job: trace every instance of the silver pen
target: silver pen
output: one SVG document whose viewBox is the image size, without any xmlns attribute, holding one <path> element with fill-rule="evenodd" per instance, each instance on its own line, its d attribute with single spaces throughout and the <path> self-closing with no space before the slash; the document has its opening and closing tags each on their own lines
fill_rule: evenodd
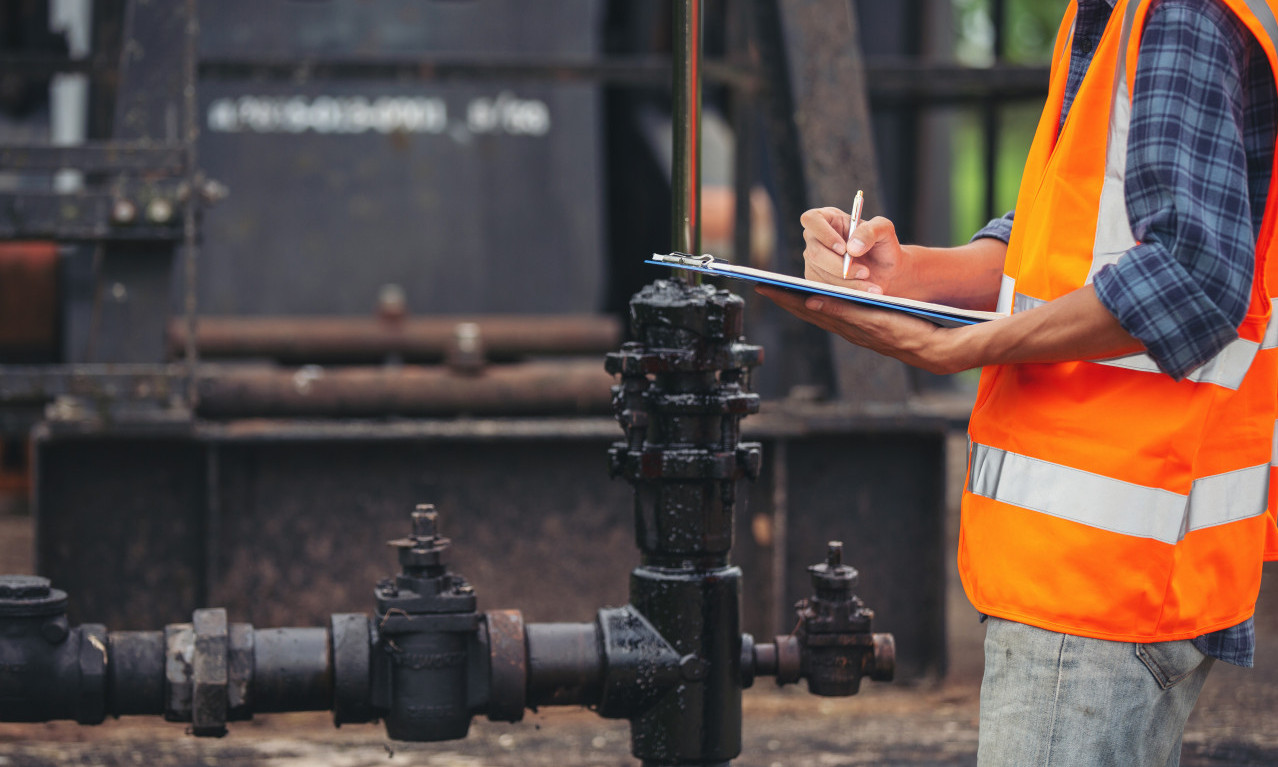
<svg viewBox="0 0 1278 767">
<path fill-rule="evenodd" d="M 858 190 L 855 196 L 853 205 L 851 211 L 851 220 L 848 235 L 848 241 L 844 247 L 849 249 L 853 232 L 860 223 L 864 200 L 862 190 Z M 850 251 L 845 249 L 843 264 L 843 279 L 847 279 L 851 260 Z"/>
</svg>

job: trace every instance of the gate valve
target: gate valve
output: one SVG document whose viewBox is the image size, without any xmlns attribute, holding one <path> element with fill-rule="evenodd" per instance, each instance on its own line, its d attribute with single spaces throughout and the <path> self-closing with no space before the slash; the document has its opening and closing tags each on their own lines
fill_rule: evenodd
<svg viewBox="0 0 1278 767">
<path fill-rule="evenodd" d="M 874 615 L 853 592 L 858 576 L 856 569 L 842 563 L 843 542 L 833 541 L 829 543 L 826 562 L 808 567 L 815 595 L 799 602 L 796 606 L 799 622 L 794 632 L 801 649 L 801 675 L 807 678 L 810 693 L 824 696 L 848 696 L 857 693 L 863 675 L 877 681 L 890 681 L 894 674 L 894 640 L 891 634 L 873 634 L 870 628 Z"/>
</svg>

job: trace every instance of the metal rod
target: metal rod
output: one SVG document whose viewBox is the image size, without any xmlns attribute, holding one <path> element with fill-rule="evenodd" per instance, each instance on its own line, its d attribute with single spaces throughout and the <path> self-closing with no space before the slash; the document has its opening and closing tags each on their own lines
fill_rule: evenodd
<svg viewBox="0 0 1278 767">
<path fill-rule="evenodd" d="M 701 248 L 700 215 L 701 82 L 702 34 L 701 20 L 702 0 L 676 0 L 672 41 L 674 65 L 672 119 L 673 134 L 672 171 L 671 175 L 673 242 L 675 250 L 698 255 Z M 695 283 L 696 273 L 686 272 L 689 283 Z"/>
<path fill-rule="evenodd" d="M 734 163 L 733 167 L 734 209 L 732 249 L 733 257 L 738 263 L 750 263 L 752 245 L 751 192 L 755 177 L 755 134 L 753 130 L 756 111 L 754 100 L 747 91 L 732 92 L 732 121 L 734 136 Z M 751 33 L 749 27 L 751 16 L 744 4 L 744 0 L 739 0 L 727 19 L 730 54 L 735 61 L 748 62 Z"/>
</svg>

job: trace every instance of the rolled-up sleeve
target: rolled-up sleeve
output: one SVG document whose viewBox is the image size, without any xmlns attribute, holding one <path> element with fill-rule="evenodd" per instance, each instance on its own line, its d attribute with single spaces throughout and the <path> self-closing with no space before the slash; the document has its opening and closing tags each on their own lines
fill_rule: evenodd
<svg viewBox="0 0 1278 767">
<path fill-rule="evenodd" d="M 994 218 L 972 236 L 971 241 L 986 238 L 999 240 L 1005 244 L 1009 243 L 1014 221 L 1014 210 L 999 218 Z"/>
<path fill-rule="evenodd" d="M 1163 371 L 1178 379 L 1212 358 L 1235 337 L 1248 305 L 1255 258 L 1255 233 L 1249 193 L 1244 127 L 1244 69 L 1242 60 L 1248 41 L 1233 20 L 1221 13 L 1194 12 L 1179 2 L 1167 0 L 1152 14 L 1144 30 L 1135 81 L 1127 160 L 1126 206 L 1137 245 L 1094 277 L 1095 293 L 1124 329 L 1136 337 Z"/>
</svg>

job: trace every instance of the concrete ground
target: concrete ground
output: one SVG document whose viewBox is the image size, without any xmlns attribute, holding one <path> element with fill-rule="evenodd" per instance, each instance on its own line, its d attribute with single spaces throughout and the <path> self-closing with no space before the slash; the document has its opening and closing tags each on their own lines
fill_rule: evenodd
<svg viewBox="0 0 1278 767">
<path fill-rule="evenodd" d="M 0 725 L 0 767 L 51 767 L 55 765 L 149 766 L 246 765 L 257 767 L 370 767 L 374 765 L 448 767 L 584 766 L 630 764 L 628 723 L 601 719 L 590 712 L 576 709 L 533 712 L 515 726 L 476 720 L 467 740 L 418 745 L 389 741 L 378 724 L 333 728 L 328 714 L 263 715 L 252 722 L 232 724 L 230 737 L 219 740 L 196 739 L 184 734 L 184 726 L 151 719 L 126 719 L 88 728 L 66 723 Z M 817 699 L 798 687 L 778 689 L 766 680 L 746 693 L 744 748 L 737 767 L 826 767 L 836 765 L 970 765 L 975 763 L 982 628 L 956 585 L 949 594 L 950 673 L 944 681 L 914 686 L 865 683 L 859 696 L 843 699 Z M 1248 670 L 1217 663 L 1186 729 L 1183 766 L 1278 765 L 1278 567 L 1267 568 L 1257 619 L 1257 668 Z M 30 571 L 30 517 L 0 511 L 0 572 Z M 956 437 L 952 474 L 961 477 L 962 443 Z M 951 542 L 957 538 L 957 513 L 952 502 L 947 521 Z"/>
</svg>

